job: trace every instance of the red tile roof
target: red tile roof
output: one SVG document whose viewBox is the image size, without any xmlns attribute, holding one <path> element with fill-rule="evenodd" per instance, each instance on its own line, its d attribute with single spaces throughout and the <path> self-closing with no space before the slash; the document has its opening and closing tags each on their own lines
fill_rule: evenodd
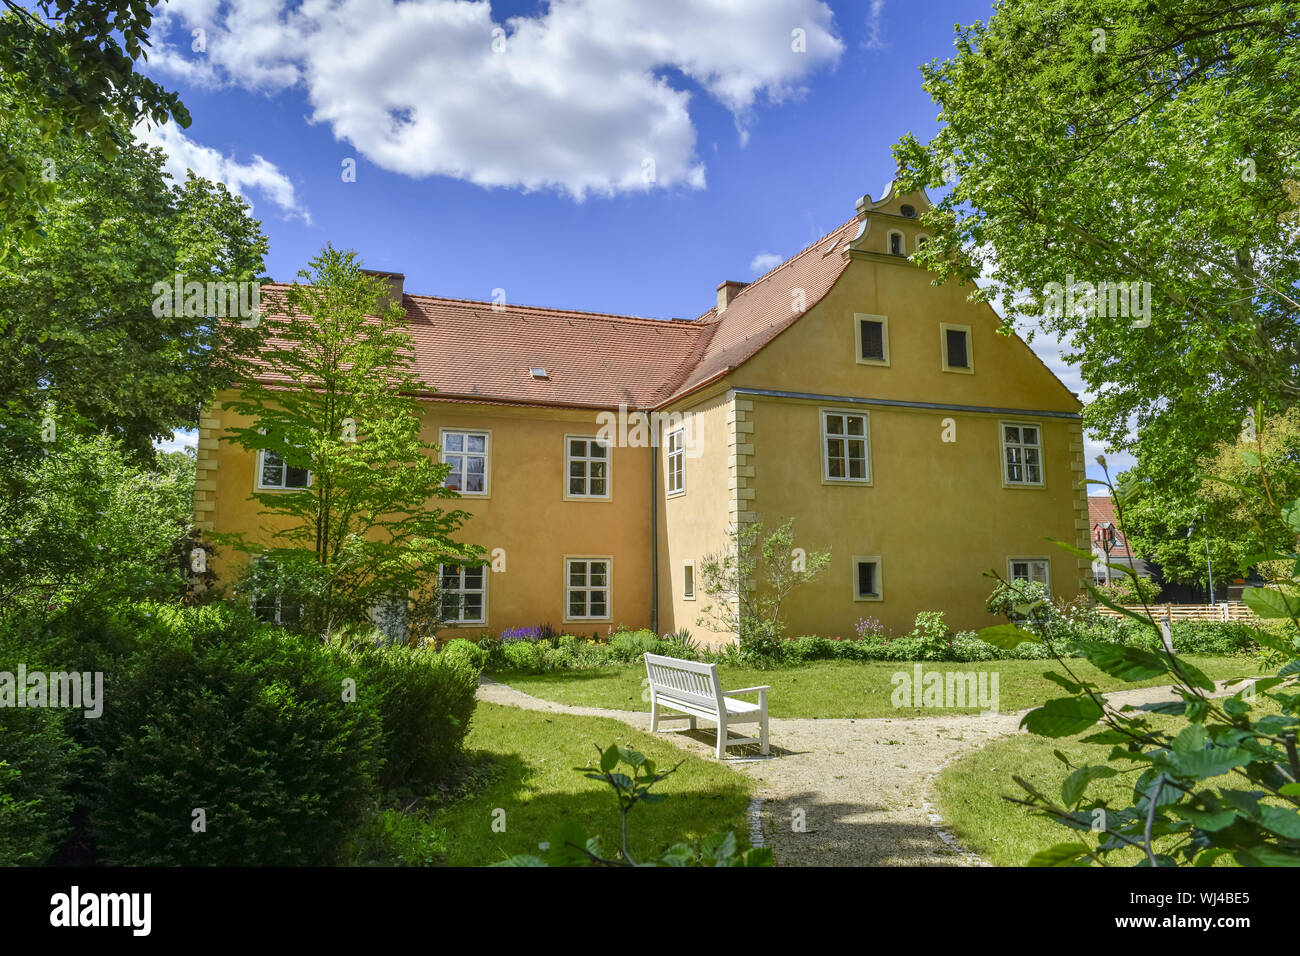
<svg viewBox="0 0 1300 956">
<path fill-rule="evenodd" d="M 653 408 L 719 377 L 746 361 L 803 314 L 794 310 L 794 290 L 803 289 L 803 311 L 811 309 L 829 290 L 848 263 L 840 249 L 856 232 L 856 217 L 738 292 L 721 316 L 714 307 L 695 320 L 668 320 L 515 305 L 407 294 L 402 297 L 414 343 L 414 372 L 437 393 L 436 398 L 601 408 Z M 273 300 L 288 286 L 276 284 L 263 286 L 263 296 Z M 539 380 L 529 373 L 532 368 L 545 368 L 548 377 Z"/>
<path fill-rule="evenodd" d="M 1115 513 L 1113 501 L 1109 496 L 1088 496 L 1090 534 L 1095 531 L 1098 525 L 1104 522 L 1110 523 L 1115 529 L 1115 534 L 1118 541 L 1116 546 L 1110 553 L 1112 558 L 1118 557 L 1129 558 L 1130 554 L 1126 540 L 1119 528 L 1119 524 Z"/>
</svg>

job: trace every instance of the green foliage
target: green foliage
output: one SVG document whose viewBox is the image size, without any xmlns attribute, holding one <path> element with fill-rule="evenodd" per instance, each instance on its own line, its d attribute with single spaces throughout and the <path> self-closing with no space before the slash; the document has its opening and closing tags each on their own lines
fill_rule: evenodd
<svg viewBox="0 0 1300 956">
<path fill-rule="evenodd" d="M 47 864 L 68 839 L 71 829 L 72 800 L 70 786 L 78 750 L 66 727 L 67 720 L 80 718 L 80 714 L 56 709 L 22 709 L 7 707 L 0 709 L 0 781 L 0 866 Z M 2 669 L 14 672 L 11 655 L 0 655 Z M 29 659 L 28 669 L 36 669 Z"/>
<path fill-rule="evenodd" d="M 440 653 L 446 661 L 454 661 L 477 671 L 482 671 L 487 665 L 489 657 L 489 650 L 463 638 L 456 638 L 447 643 Z"/>
<path fill-rule="evenodd" d="M 1179 699 L 1138 708 L 1108 709 L 1094 684 L 1076 678 L 1063 657 L 1053 653 L 1063 672 L 1048 675 L 1070 695 L 1051 700 L 1027 714 L 1021 724 L 1032 733 L 1051 738 L 1071 736 L 1103 725 L 1083 742 L 1112 745 L 1107 764 L 1074 766 L 1063 753 L 1057 756 L 1071 770 L 1061 786 L 1059 799 L 1021 777 L 1013 777 L 1028 797 L 1017 801 L 1079 833 L 1099 833 L 1043 849 L 1030 860 L 1031 865 L 1080 865 L 1106 862 L 1107 856 L 1129 846 L 1141 850 L 1143 866 L 1208 865 L 1226 855 L 1242 865 L 1300 865 L 1300 758 L 1296 758 L 1300 733 L 1300 620 L 1297 575 L 1272 589 L 1248 589 L 1246 601 L 1266 619 L 1286 619 L 1292 628 L 1281 632 L 1250 626 L 1181 628 L 1184 644 L 1228 640 L 1239 651 L 1249 638 L 1278 655 L 1283 663 L 1273 676 L 1244 684 L 1226 700 L 1210 696 L 1216 685 L 1187 660 L 1154 644 L 1160 624 L 1150 616 L 1141 622 L 1150 640 L 1146 646 L 1080 639 L 1073 643 L 1089 662 L 1108 675 L 1129 682 L 1163 677 L 1176 687 Z M 1130 805 L 1119 807 L 1088 797 L 1089 783 L 1121 773 L 1135 774 Z M 1279 505 L 1264 497 L 1256 505 L 1284 521 L 1300 511 L 1300 501 Z M 1300 569 L 1300 554 L 1270 555 Z M 1214 778 L 1232 774 L 1241 786 L 1225 786 Z M 1153 722 L 1151 714 L 1172 716 L 1173 721 Z"/>
<path fill-rule="evenodd" d="M 1108 584 L 1098 585 L 1098 591 L 1114 604 L 1128 605 L 1153 604 L 1161 589 L 1159 585 L 1147 578 L 1124 576 L 1112 579 Z"/>
<path fill-rule="evenodd" d="M 574 768 L 589 779 L 601 781 L 609 785 L 617 798 L 620 815 L 621 844 L 618 856 L 611 858 L 602 857 L 599 838 L 588 835 L 581 821 L 570 818 L 556 824 L 547 843 L 540 846 L 546 856 L 524 855 L 516 856 L 498 865 L 567 867 L 596 865 L 607 866 L 771 866 L 774 862 L 769 848 L 753 848 L 740 852 L 734 833 L 719 834 L 706 839 L 697 846 L 681 843 L 675 844 L 657 861 L 638 864 L 628 852 L 628 816 L 635 805 L 657 803 L 667 798 L 651 791 L 652 787 L 673 774 L 681 766 L 681 762 L 667 770 L 660 770 L 653 760 L 636 751 L 614 744 L 603 750 L 598 747 L 599 760 L 596 769 L 589 766 Z"/>
<path fill-rule="evenodd" d="M 1266 395 L 1285 408 L 1300 399 L 1300 313 L 1293 294 L 1300 277 L 1300 233 L 1295 227 L 1300 196 L 1300 128 L 1292 119 L 1299 104 L 1300 24 L 1292 4 L 1206 0 L 1191 4 L 1162 0 L 1003 0 L 987 19 L 957 30 L 955 55 L 923 66 L 924 88 L 938 105 L 942 130 L 925 146 L 907 135 L 894 150 L 904 171 L 897 191 L 948 183 L 953 187 L 921 220 L 931 239 L 914 257 L 944 280 L 973 280 L 986 269 L 998 282 L 973 294 L 1003 299 L 1007 324 L 1041 328 L 1061 338 L 1094 398 L 1085 409 L 1085 424 L 1109 447 L 1134 450 L 1155 481 L 1188 475 L 1214 442 L 1237 435 L 1248 407 Z M 1146 319 L 1049 308 L 1045 290 L 1072 281 L 1150 283 Z"/>
<path fill-rule="evenodd" d="M 1295 533 L 1281 516 L 1259 512 L 1257 502 L 1265 490 L 1264 475 L 1271 495 L 1279 502 L 1300 496 L 1300 408 L 1293 408 L 1281 415 L 1252 414 L 1248 432 L 1220 443 L 1213 452 L 1200 459 L 1199 473 L 1184 480 L 1158 480 L 1142 462 L 1119 477 L 1118 493 L 1124 505 L 1126 530 L 1136 551 L 1159 565 L 1165 580 L 1206 586 L 1209 562 L 1213 564 L 1217 582 L 1256 568 L 1268 579 L 1289 569 L 1261 558 L 1266 550 L 1286 551 Z"/>
<path fill-rule="evenodd" d="M 189 176 L 184 184 L 172 184 L 164 170 L 164 153 L 137 143 L 125 125 L 118 130 L 124 147 L 111 162 L 85 139 L 43 141 L 25 117 L 29 106 L 10 90 L 0 87 L 0 164 L 6 151 L 29 166 L 50 163 L 54 181 L 37 219 L 45 237 L 0 259 L 0 422 L 0 472 L 36 455 L 42 446 L 43 417 L 51 413 L 60 435 L 72 430 L 107 431 L 141 456 L 151 456 L 153 440 L 169 437 L 176 428 L 196 426 L 200 406 L 240 374 L 262 339 L 263 330 L 209 314 L 187 315 L 185 309 L 155 310 L 155 282 L 171 287 L 178 272 L 188 281 L 257 282 L 263 277 L 267 240 L 245 201 L 222 185 Z M 0 169 L 0 204 L 5 190 Z"/>
<path fill-rule="evenodd" d="M 358 699 L 374 700 L 382 725 L 382 768 L 377 779 L 387 791 L 428 795 L 454 777 L 464 759 L 463 744 L 475 706 L 479 674 L 477 661 L 455 652 L 436 654 L 432 649 L 361 643 L 349 649 L 360 673 L 357 689 Z M 473 644 L 461 642 L 476 653 Z"/>
<path fill-rule="evenodd" d="M 123 132 L 143 118 L 161 125 L 170 118 L 186 128 L 191 120 L 180 99 L 134 69 L 135 61 L 144 58 L 152 16 L 151 4 L 134 0 L 40 0 L 36 4 L 24 5 L 6 1 L 7 12 L 0 16 L 0 71 L 13 98 L 7 109 L 32 126 L 44 143 L 80 142 L 107 162 L 118 156 L 131 137 Z M 43 177 L 41 165 L 15 149 L 0 135 L 0 217 L 7 225 L 0 237 L 0 260 L 14 244 L 34 244 L 41 239 L 41 208 L 56 192 Z"/>
<path fill-rule="evenodd" d="M 11 494 L 0 497 L 0 618 L 21 612 L 62 613 L 75 606 L 105 608 L 127 597 L 160 598 L 180 593 L 183 566 L 178 546 L 186 541 L 192 515 L 194 460 L 183 454 L 161 455 L 150 467 L 129 459 L 119 442 L 105 435 L 84 437 L 70 431 L 1 478 Z"/>
<path fill-rule="evenodd" d="M 830 552 L 809 552 L 795 547 L 792 517 L 764 536 L 762 523 L 757 521 L 738 525 L 729 530 L 729 547 L 703 558 L 700 570 L 702 588 L 710 602 L 701 608 L 699 623 L 716 631 L 735 634 L 738 638 L 742 655 L 757 662 L 779 656 L 779 642 L 784 635 L 785 624 L 781 617 L 782 604 L 793 590 L 817 577 L 829 564 Z"/>
<path fill-rule="evenodd" d="M 383 751 L 378 700 L 359 692 L 355 702 L 344 701 L 347 678 L 363 684 L 367 677 L 336 649 L 259 625 L 245 614 L 226 607 L 183 609 L 141 605 L 128 610 L 138 648 L 129 668 L 116 668 L 106 673 L 105 696 L 111 703 L 99 720 L 85 722 L 89 742 L 103 753 L 103 764 L 87 775 L 88 829 L 99 862 L 114 865 L 301 865 L 331 863 L 373 799 Z M 206 813 L 206 832 L 195 832 L 197 808 Z"/>
<path fill-rule="evenodd" d="M 367 624 L 372 609 L 396 602 L 409 604 L 422 587 L 438 579 L 440 565 L 481 564 L 482 549 L 452 541 L 468 514 L 430 506 L 436 500 L 458 497 L 443 485 L 451 467 L 440 462 L 437 447 L 421 440 L 422 409 L 416 395 L 428 390 L 412 371 L 412 341 L 399 304 L 384 304 L 385 283 L 363 273 L 355 257 L 327 246 L 300 274 L 307 284 L 295 283 L 265 309 L 264 321 L 275 342 L 261 353 L 260 378 L 250 378 L 227 407 L 254 423 L 229 429 L 226 438 L 253 454 L 272 452 L 289 467 L 309 470 L 312 482 L 301 490 L 254 493 L 262 514 L 273 520 L 272 546 L 267 549 L 236 534 L 220 539 L 264 560 L 304 584 L 301 632 L 327 636 L 339 629 Z"/>
</svg>

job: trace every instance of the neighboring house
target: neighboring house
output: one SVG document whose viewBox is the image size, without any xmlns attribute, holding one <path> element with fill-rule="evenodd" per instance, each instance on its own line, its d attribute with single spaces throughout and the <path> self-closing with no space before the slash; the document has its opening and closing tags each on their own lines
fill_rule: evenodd
<svg viewBox="0 0 1300 956">
<path fill-rule="evenodd" d="M 830 565 L 818 580 L 791 595 L 782 610 L 790 634 L 852 635 L 857 619 L 871 616 L 904 633 L 920 610 L 943 610 L 954 629 L 994 624 L 983 604 L 993 585 L 984 572 L 1045 580 L 1061 599 L 1077 596 L 1090 564 L 1046 542 L 1048 536 L 1086 546 L 1088 528 L 1079 402 L 1018 337 L 998 334 L 997 314 L 956 283 L 940 286 L 906 257 L 927 239 L 917 216 L 930 205 L 923 193 L 896 196 L 890 183 L 879 200 L 860 199 L 857 216 L 752 283 L 722 282 L 715 305 L 696 320 L 659 320 L 407 294 L 400 274 L 385 273 L 409 317 L 418 375 L 429 385 L 424 436 L 439 445 L 470 518 L 461 537 L 505 556 L 505 571 L 448 569 L 444 582 L 461 597 L 459 621 L 445 633 L 466 635 L 549 622 L 559 630 L 588 634 L 622 624 L 665 632 L 683 628 L 712 643 L 730 636 L 703 627 L 703 561 L 728 546 L 728 528 L 760 519 L 769 528 L 792 516 L 798 548 L 831 551 Z M 201 422 L 196 509 L 201 528 L 257 533 L 254 483 L 303 484 L 219 437 L 235 420 L 218 398 Z M 626 431 L 602 429 L 622 409 Z M 653 430 L 638 426 L 638 413 L 657 413 Z"/>
<path fill-rule="evenodd" d="M 1091 546 L 1095 559 L 1093 563 L 1094 580 L 1099 584 L 1105 584 L 1118 579 L 1127 577 L 1123 572 L 1106 567 L 1108 563 L 1132 568 L 1141 577 L 1148 578 L 1152 576 L 1149 567 L 1144 560 L 1134 557 L 1121 530 L 1115 513 L 1113 501 L 1109 496 L 1089 496 L 1088 503 L 1092 542 Z"/>
</svg>

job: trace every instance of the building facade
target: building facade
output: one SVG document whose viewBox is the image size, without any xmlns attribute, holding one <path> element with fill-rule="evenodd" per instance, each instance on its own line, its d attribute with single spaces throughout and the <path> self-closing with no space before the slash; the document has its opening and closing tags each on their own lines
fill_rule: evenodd
<svg viewBox="0 0 1300 956">
<path fill-rule="evenodd" d="M 444 585 L 462 596 L 449 636 L 546 623 L 571 634 L 605 633 L 617 624 L 691 633 L 715 644 L 732 636 L 700 620 L 708 596 L 699 570 L 708 556 L 727 550 L 732 528 L 757 521 L 769 529 L 792 517 L 797 548 L 831 552 L 829 567 L 785 604 L 786 633 L 850 637 L 859 618 L 872 618 L 902 634 L 920 610 L 943 610 L 954 629 L 995 624 L 983 604 L 993 585 L 984 572 L 1043 581 L 1063 600 L 1077 596 L 1091 564 L 1048 542 L 1049 537 L 1089 548 L 1080 403 L 1018 337 L 1000 333 L 997 314 L 955 284 L 940 286 L 908 258 L 927 238 L 918 216 L 929 204 L 924 194 L 896 195 L 890 185 L 879 200 L 862 197 L 856 217 L 752 283 L 723 282 L 713 307 L 695 320 L 659 320 L 447 299 L 405 293 L 400 275 L 385 273 L 408 314 L 418 376 L 426 383 L 424 438 L 437 444 L 470 518 L 461 535 L 498 558 L 484 569 L 444 569 Z M 302 483 L 221 438 L 235 421 L 221 404 L 204 411 L 200 434 L 195 514 L 202 529 L 253 534 L 263 521 L 250 494 L 257 488 Z"/>
</svg>

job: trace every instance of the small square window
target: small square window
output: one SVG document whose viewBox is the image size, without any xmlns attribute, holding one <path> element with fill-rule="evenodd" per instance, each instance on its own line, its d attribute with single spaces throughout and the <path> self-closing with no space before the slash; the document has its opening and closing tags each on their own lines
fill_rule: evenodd
<svg viewBox="0 0 1300 956">
<path fill-rule="evenodd" d="M 695 567 L 693 561 L 685 561 L 683 564 L 683 598 L 686 600 L 695 600 Z"/>
<path fill-rule="evenodd" d="M 883 316 L 855 313 L 854 318 L 855 325 L 856 359 L 859 364 L 889 365 L 888 318 Z"/>
<path fill-rule="evenodd" d="M 1010 558 L 1009 563 L 1009 575 L 1012 581 L 1040 583 L 1050 588 L 1050 560 L 1046 558 Z"/>
<path fill-rule="evenodd" d="M 947 371 L 969 373 L 973 372 L 973 360 L 971 344 L 971 330 L 969 326 L 941 323 L 942 370 Z"/>
<path fill-rule="evenodd" d="M 853 557 L 853 575 L 854 599 L 859 601 L 876 600 L 882 600 L 881 567 L 880 557 L 874 556 L 868 557 L 857 556 Z"/>
</svg>

